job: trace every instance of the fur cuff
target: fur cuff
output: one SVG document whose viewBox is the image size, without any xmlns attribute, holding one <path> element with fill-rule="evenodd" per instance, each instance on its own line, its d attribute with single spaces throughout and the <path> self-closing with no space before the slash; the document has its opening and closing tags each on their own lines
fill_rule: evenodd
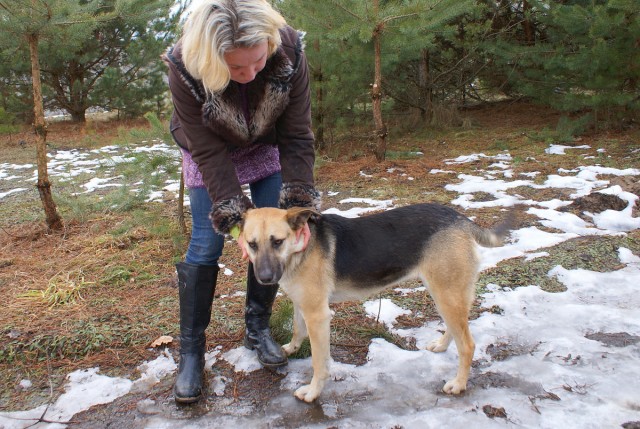
<svg viewBox="0 0 640 429">
<path fill-rule="evenodd" d="M 250 200 L 244 195 L 239 195 L 229 199 L 220 201 L 213 204 L 212 210 L 209 216 L 216 232 L 223 235 L 228 234 L 233 227 L 242 221 L 244 213 L 249 209 L 254 207 Z"/>
<path fill-rule="evenodd" d="M 307 185 L 284 183 L 280 192 L 279 207 L 283 209 L 286 209 L 294 207 L 309 207 L 320 211 L 321 203 L 321 195 L 313 186 Z"/>
</svg>

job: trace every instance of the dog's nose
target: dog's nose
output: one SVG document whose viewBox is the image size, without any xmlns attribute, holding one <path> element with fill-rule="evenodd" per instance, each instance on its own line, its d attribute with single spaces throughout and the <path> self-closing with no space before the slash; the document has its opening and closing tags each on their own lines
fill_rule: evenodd
<svg viewBox="0 0 640 429">
<path fill-rule="evenodd" d="M 277 281 L 276 281 L 272 279 L 258 279 L 259 283 L 264 286 L 271 286 L 277 284 Z"/>
<path fill-rule="evenodd" d="M 254 265 L 254 269 L 256 278 L 260 284 L 265 285 L 274 285 L 279 281 L 280 277 L 274 270 L 267 266 L 265 267 Z"/>
<path fill-rule="evenodd" d="M 277 283 L 277 280 L 272 277 L 264 277 L 256 276 L 257 279 L 260 284 L 263 285 L 268 286 L 273 285 Z"/>
</svg>

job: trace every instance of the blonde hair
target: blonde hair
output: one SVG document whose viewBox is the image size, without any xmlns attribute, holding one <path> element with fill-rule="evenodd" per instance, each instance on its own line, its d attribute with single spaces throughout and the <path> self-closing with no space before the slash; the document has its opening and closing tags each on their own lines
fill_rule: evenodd
<svg viewBox="0 0 640 429">
<path fill-rule="evenodd" d="M 266 40 L 268 44 L 268 56 L 274 54 L 281 44 L 281 40 L 279 30 L 286 25 L 285 19 L 265 0 L 193 0 L 183 27 L 182 42 L 182 59 L 187 71 L 195 78 L 202 81 L 204 88 L 211 93 L 219 92 L 226 88 L 230 80 L 230 71 L 224 59 L 224 53 L 237 48 L 249 48 Z"/>
</svg>

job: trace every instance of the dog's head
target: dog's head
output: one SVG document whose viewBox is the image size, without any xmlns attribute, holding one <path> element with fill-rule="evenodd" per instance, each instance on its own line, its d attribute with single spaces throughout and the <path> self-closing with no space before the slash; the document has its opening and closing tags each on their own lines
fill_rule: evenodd
<svg viewBox="0 0 640 429">
<path fill-rule="evenodd" d="M 281 278 L 291 256 L 306 249 L 310 236 L 308 221 L 311 216 L 319 214 L 311 208 L 295 208 L 286 210 L 271 208 L 252 209 L 247 211 L 240 226 L 241 230 L 238 241 L 243 253 L 243 258 L 249 258 L 253 264 L 255 276 L 259 283 L 266 285 L 276 284 Z"/>
</svg>

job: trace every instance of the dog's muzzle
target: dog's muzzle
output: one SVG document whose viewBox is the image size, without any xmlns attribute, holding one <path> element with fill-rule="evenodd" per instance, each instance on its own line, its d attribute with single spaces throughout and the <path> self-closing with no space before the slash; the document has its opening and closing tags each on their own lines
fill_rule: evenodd
<svg viewBox="0 0 640 429">
<path fill-rule="evenodd" d="M 259 263 L 256 261 L 253 267 L 255 276 L 259 283 L 263 285 L 273 285 L 277 284 L 282 276 L 282 268 L 278 265 L 273 266 L 270 264 Z"/>
</svg>

